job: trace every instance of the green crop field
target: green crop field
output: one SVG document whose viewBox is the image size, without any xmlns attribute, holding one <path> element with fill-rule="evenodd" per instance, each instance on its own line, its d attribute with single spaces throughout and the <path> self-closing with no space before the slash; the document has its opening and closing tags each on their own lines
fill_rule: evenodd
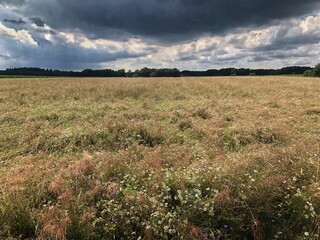
<svg viewBox="0 0 320 240">
<path fill-rule="evenodd" d="M 247 77 L 123 79 L 83 78 L 52 78 L 0 79 L 0 239 L 214 239 L 319 239 L 320 202 L 320 80 L 315 78 L 283 77 Z"/>
</svg>

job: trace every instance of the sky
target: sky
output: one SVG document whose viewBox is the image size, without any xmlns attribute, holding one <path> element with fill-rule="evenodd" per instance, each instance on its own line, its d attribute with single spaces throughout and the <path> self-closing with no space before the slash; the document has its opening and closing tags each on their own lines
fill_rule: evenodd
<svg viewBox="0 0 320 240">
<path fill-rule="evenodd" d="M 201 70 L 230 67 L 241 68 L 278 68 L 297 65 L 304 66 L 313 66 L 320 61 L 320 0 L 149 0 L 0 0 L 0 69 L 15 67 L 36 67 L 66 70 L 99 69 L 107 68 L 133 70 L 145 67 L 156 68 L 173 68 L 195 70 Z"/>
</svg>

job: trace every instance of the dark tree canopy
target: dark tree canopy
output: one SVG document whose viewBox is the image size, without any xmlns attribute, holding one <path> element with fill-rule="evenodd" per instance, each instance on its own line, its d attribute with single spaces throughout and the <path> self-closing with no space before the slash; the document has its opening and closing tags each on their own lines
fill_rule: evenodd
<svg viewBox="0 0 320 240">
<path fill-rule="evenodd" d="M 315 66 L 314 71 L 314 76 L 316 77 L 320 77 L 320 63 L 319 63 Z"/>
<path fill-rule="evenodd" d="M 310 69 L 305 71 L 304 74 L 305 77 L 320 77 L 320 63 L 316 64 L 316 65 L 314 69 Z"/>
<path fill-rule="evenodd" d="M 35 68 L 11 68 L 4 70 L 0 71 L 0 75 L 9 76 L 44 76 L 51 77 L 49 76 L 80 77 L 148 77 L 178 77 L 185 76 L 183 77 L 202 76 L 235 76 L 270 75 L 280 75 L 303 74 L 307 71 L 311 70 L 320 77 L 320 65 L 319 63 L 313 71 L 311 67 L 303 67 L 297 66 L 287 67 L 280 69 L 254 69 L 242 68 L 238 69 L 234 68 L 212 69 L 204 71 L 193 71 L 187 70 L 181 71 L 175 68 L 170 69 L 168 68 L 160 69 L 148 68 L 146 67 L 139 70 L 132 71 L 130 70 L 126 72 L 124 69 L 118 70 L 107 69 L 99 70 L 86 69 L 80 72 L 78 71 L 67 71 L 47 69 Z"/>
</svg>

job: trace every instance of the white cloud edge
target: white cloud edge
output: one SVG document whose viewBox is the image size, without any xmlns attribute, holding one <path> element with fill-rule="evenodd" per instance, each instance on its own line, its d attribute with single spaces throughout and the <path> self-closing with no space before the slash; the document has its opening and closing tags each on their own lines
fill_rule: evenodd
<svg viewBox="0 0 320 240">
<path fill-rule="evenodd" d="M 10 28 L 7 27 L 0 22 L 0 36 L 11 38 L 12 38 L 22 43 L 33 45 L 37 45 L 37 43 L 33 38 L 31 34 L 28 30 L 24 29 L 20 30 L 17 30 Z"/>
</svg>

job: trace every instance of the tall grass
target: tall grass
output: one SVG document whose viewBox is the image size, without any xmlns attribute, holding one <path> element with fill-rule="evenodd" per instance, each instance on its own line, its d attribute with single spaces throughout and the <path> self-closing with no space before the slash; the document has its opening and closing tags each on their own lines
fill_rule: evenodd
<svg viewBox="0 0 320 240">
<path fill-rule="evenodd" d="M 320 203 L 320 101 L 319 93 L 320 83 L 318 79 L 293 77 L 240 77 L 220 78 L 143 79 L 77 79 L 73 78 L 27 79 L 0 79 L 0 238 L 31 239 L 319 239 Z"/>
</svg>

